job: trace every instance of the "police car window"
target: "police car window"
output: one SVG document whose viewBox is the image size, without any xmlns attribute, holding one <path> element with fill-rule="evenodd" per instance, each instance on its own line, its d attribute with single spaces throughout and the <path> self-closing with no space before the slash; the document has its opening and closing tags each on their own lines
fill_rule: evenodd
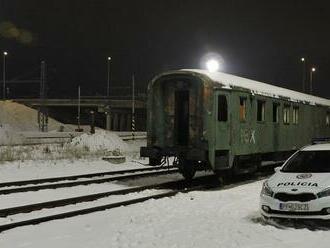
<svg viewBox="0 0 330 248">
<path fill-rule="evenodd" d="M 286 164 L 282 169 L 281 171 L 283 172 L 302 173 L 330 173 L 330 151 L 324 150 L 326 151 L 300 151 L 293 156 Z"/>
</svg>

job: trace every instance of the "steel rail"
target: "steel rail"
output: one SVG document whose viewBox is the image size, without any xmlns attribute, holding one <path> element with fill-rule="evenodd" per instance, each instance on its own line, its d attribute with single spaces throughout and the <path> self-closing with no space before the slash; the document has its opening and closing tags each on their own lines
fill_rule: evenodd
<svg viewBox="0 0 330 248">
<path fill-rule="evenodd" d="M 129 173 L 148 171 L 158 170 L 162 170 L 176 168 L 172 166 L 159 166 L 155 167 L 147 168 L 131 169 L 116 171 L 110 171 L 94 173 L 82 174 L 78 175 L 74 175 L 59 177 L 54 177 L 38 179 L 34 179 L 18 181 L 6 182 L 0 183 L 0 187 L 22 186 L 24 185 L 33 184 L 39 184 L 53 182 L 68 180 L 76 180 L 80 178 L 98 177 L 100 176 L 113 175 Z"/>
<path fill-rule="evenodd" d="M 208 187 L 204 185 L 194 186 L 194 185 L 188 188 L 184 187 L 179 189 L 172 190 L 168 192 L 156 194 L 149 196 L 137 198 L 129 200 L 112 203 L 93 207 L 85 208 L 81 209 L 47 216 L 34 218 L 2 225 L 0 225 L 0 232 L 23 226 L 39 224 L 45 222 L 77 216 L 105 210 L 134 204 L 143 202 L 152 199 L 158 199 L 166 197 L 170 197 L 175 195 L 179 193 L 186 193 L 190 191 L 198 190 L 207 189 Z M 210 176 L 206 176 L 195 180 L 195 184 L 199 180 L 204 180 L 211 177 Z M 184 180 L 179 180 L 181 181 L 171 182 L 172 184 L 176 183 L 179 184 L 184 182 Z"/>
<path fill-rule="evenodd" d="M 47 208 L 51 208 L 58 207 L 85 202 L 93 201 L 99 199 L 107 197 L 113 195 L 122 195 L 131 193 L 138 192 L 149 189 L 154 189 L 169 188 L 173 187 L 177 185 L 186 185 L 187 182 L 183 180 L 175 181 L 170 181 L 168 182 L 143 186 L 129 188 L 118 190 L 98 193 L 68 198 L 37 203 L 19 206 L 2 209 L 0 209 L 0 217 L 6 217 L 10 215 L 13 215 L 21 213 L 26 213 L 43 209 Z"/>
<path fill-rule="evenodd" d="M 172 170 L 168 170 L 152 172 L 125 175 L 113 177 L 109 177 L 97 179 L 83 180 L 71 182 L 66 182 L 50 184 L 23 187 L 15 188 L 4 189 L 0 190 L 0 195 L 16 193 L 24 192 L 35 191 L 46 189 L 52 189 L 70 187 L 78 186 L 82 185 L 97 184 L 114 181 L 121 180 L 132 179 L 142 177 L 154 176 L 170 174 L 179 172 L 178 171 L 178 169 L 170 169 Z"/>
</svg>

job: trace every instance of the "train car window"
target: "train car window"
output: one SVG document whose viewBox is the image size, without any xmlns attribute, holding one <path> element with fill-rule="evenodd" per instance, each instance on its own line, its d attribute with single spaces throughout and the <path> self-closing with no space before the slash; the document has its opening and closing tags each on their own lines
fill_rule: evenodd
<svg viewBox="0 0 330 248">
<path fill-rule="evenodd" d="M 293 124 L 298 124 L 299 114 L 299 107 L 295 106 L 294 108 L 293 106 L 293 122 L 292 120 Z"/>
<path fill-rule="evenodd" d="M 219 95 L 218 98 L 218 121 L 226 122 L 227 120 L 228 111 L 227 100 L 225 95 Z"/>
<path fill-rule="evenodd" d="M 284 105 L 283 112 L 283 120 L 284 124 L 289 124 L 290 122 L 290 105 Z"/>
<path fill-rule="evenodd" d="M 274 123 L 278 123 L 279 121 L 279 105 L 280 107 L 279 103 L 273 103 L 273 121 Z"/>
<path fill-rule="evenodd" d="M 242 97 L 240 97 L 240 102 L 239 113 L 239 117 L 240 121 L 245 121 L 246 119 L 246 98 Z"/>
<path fill-rule="evenodd" d="M 326 126 L 330 126 L 330 112 L 327 112 L 326 115 Z"/>
<path fill-rule="evenodd" d="M 261 100 L 258 100 L 257 103 L 257 121 L 265 121 L 265 102 Z"/>
</svg>

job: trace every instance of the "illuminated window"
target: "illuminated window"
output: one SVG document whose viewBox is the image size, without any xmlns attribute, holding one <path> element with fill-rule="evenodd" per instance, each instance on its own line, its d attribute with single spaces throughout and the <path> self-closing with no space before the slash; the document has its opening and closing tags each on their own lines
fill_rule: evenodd
<svg viewBox="0 0 330 248">
<path fill-rule="evenodd" d="M 289 124 L 290 122 L 290 105 L 284 105 L 283 112 L 283 120 L 284 124 Z"/>
<path fill-rule="evenodd" d="M 298 124 L 299 114 L 299 107 L 295 106 L 293 108 L 293 121 L 292 119 L 293 124 Z"/>
<path fill-rule="evenodd" d="M 246 119 L 246 98 L 240 97 L 239 115 L 240 122 L 241 121 L 245 121 Z"/>
<path fill-rule="evenodd" d="M 258 100 L 257 103 L 257 121 L 265 121 L 265 102 L 260 100 Z"/>
<path fill-rule="evenodd" d="M 273 103 L 273 121 L 274 123 L 278 123 L 279 119 L 279 106 L 281 106 L 277 103 Z"/>
<path fill-rule="evenodd" d="M 227 104 L 227 100 L 225 95 L 219 95 L 218 98 L 218 121 L 226 122 L 227 121 L 228 109 Z"/>
</svg>

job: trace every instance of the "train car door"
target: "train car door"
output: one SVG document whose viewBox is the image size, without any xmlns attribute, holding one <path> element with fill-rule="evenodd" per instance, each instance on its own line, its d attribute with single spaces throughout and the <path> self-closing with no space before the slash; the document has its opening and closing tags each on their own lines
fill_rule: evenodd
<svg viewBox="0 0 330 248">
<path fill-rule="evenodd" d="M 189 110 L 189 90 L 179 90 L 175 92 L 175 117 L 174 121 L 175 133 L 175 144 L 181 146 L 187 146 L 189 141 L 189 121 L 190 117 Z"/>
<path fill-rule="evenodd" d="M 221 91 L 215 93 L 215 109 L 214 107 L 215 113 L 215 141 L 214 154 L 215 158 L 214 163 L 215 169 L 226 169 L 229 165 L 229 159 L 230 141 L 231 143 L 230 136 L 231 115 L 230 112 L 230 92 Z"/>
</svg>

